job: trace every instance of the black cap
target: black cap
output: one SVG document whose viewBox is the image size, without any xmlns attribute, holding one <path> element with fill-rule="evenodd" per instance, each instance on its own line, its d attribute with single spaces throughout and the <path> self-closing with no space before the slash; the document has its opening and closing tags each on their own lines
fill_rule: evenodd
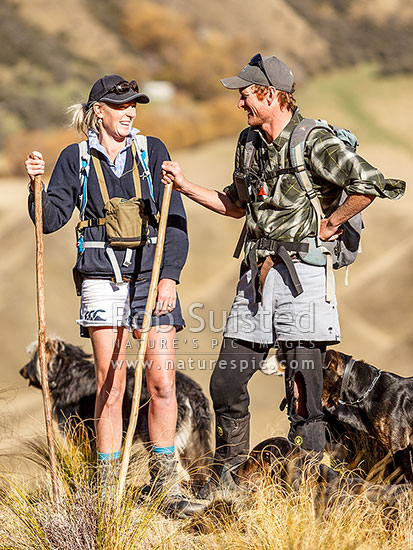
<svg viewBox="0 0 413 550">
<path fill-rule="evenodd" d="M 278 90 L 294 93 L 294 76 L 291 70 L 281 61 L 276 56 L 267 57 L 263 57 L 259 54 L 256 54 L 237 76 L 232 77 L 220 80 L 226 88 L 233 89 L 240 89 L 254 84 L 266 86 L 273 86 Z"/>
<path fill-rule="evenodd" d="M 133 84 L 133 86 L 128 87 L 125 92 L 120 93 L 114 90 L 116 85 L 122 83 L 129 83 L 126 79 L 118 75 L 106 75 L 95 82 L 90 91 L 87 108 L 90 108 L 95 102 L 99 101 L 116 104 L 123 104 L 128 102 L 134 100 L 138 103 L 148 104 L 150 100 L 146 94 L 140 93 L 137 83 L 134 81 L 128 84 Z"/>
</svg>

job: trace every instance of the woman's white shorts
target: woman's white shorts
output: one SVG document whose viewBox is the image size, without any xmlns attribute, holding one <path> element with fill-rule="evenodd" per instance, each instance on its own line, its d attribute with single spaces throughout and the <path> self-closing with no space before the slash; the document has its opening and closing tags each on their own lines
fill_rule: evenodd
<svg viewBox="0 0 413 550">
<path fill-rule="evenodd" d="M 126 327 L 132 330 L 141 328 L 143 320 L 150 283 L 149 278 L 139 278 L 139 279 L 117 285 L 110 280 L 102 279 L 85 279 L 82 283 L 80 311 L 80 317 L 76 322 L 83 327 L 107 326 L 112 327 Z M 158 316 L 152 316 L 152 325 L 174 325 L 178 331 L 186 325 L 181 314 L 180 302 L 177 296 L 177 302 L 174 310 L 164 315 Z M 81 336 L 87 336 L 87 331 L 81 331 Z"/>
</svg>

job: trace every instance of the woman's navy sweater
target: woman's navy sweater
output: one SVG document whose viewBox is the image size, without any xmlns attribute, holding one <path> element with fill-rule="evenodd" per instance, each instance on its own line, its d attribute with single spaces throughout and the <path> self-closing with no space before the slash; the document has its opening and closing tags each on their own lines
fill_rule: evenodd
<svg viewBox="0 0 413 550">
<path fill-rule="evenodd" d="M 54 169 L 47 190 L 42 193 L 43 211 L 43 233 L 52 233 L 64 226 L 70 219 L 76 206 L 79 207 L 79 198 L 82 192 L 79 174 L 80 157 L 78 143 L 70 145 L 62 151 Z M 173 189 L 171 198 L 160 278 L 169 278 L 179 282 L 180 274 L 185 263 L 188 251 L 188 242 L 186 216 L 180 194 Z M 141 187 L 146 211 L 155 214 L 161 210 L 164 187 L 161 181 L 161 166 L 163 161 L 170 158 L 165 146 L 158 138 L 148 137 L 149 168 L 152 176 L 154 201 L 151 197 L 147 180 L 142 177 L 143 169 L 137 157 L 136 160 L 141 178 Z M 135 191 L 132 172 L 133 167 L 132 150 L 129 146 L 123 175 L 119 178 L 113 172 L 106 157 L 97 151 L 110 197 L 132 198 L 136 195 Z M 88 248 L 78 255 L 75 268 L 82 277 L 97 278 L 112 278 L 114 274 L 111 264 L 104 249 Z M 143 273 L 151 271 L 154 259 L 155 245 L 151 244 L 133 249 L 131 264 L 127 267 L 122 266 L 125 255 L 125 250 L 114 250 L 123 275 L 137 277 Z M 85 209 L 85 219 L 104 217 L 103 209 L 104 205 L 96 173 L 91 161 L 87 183 L 87 201 Z M 84 230 L 84 241 L 105 241 L 105 226 L 89 227 Z M 30 216 L 34 222 L 34 195 L 31 191 L 28 204 Z M 150 225 L 150 236 L 156 236 L 157 232 L 156 224 L 152 215 Z"/>
</svg>

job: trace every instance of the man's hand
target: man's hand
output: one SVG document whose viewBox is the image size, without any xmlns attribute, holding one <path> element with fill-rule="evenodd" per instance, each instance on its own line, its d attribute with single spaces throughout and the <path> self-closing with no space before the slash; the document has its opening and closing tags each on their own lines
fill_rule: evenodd
<svg viewBox="0 0 413 550">
<path fill-rule="evenodd" d="M 173 183 L 173 188 L 180 192 L 183 192 L 185 185 L 187 181 L 183 174 L 182 170 L 180 166 L 177 162 L 173 161 L 164 161 L 162 165 L 162 183 L 166 184 Z"/>
<path fill-rule="evenodd" d="M 337 239 L 343 232 L 340 226 L 334 225 L 329 218 L 320 220 L 320 229 L 319 236 L 321 240 L 326 241 L 333 241 Z"/>
<path fill-rule="evenodd" d="M 353 194 L 348 196 L 346 200 L 327 218 L 321 220 L 319 236 L 321 240 L 328 241 L 335 241 L 343 231 L 340 229 L 341 225 L 366 208 L 375 199 L 374 195 Z"/>
<path fill-rule="evenodd" d="M 157 289 L 157 295 L 156 302 L 154 310 L 154 315 L 159 316 L 164 315 L 171 312 L 175 308 L 176 304 L 176 284 L 175 280 L 165 278 L 160 280 Z"/>
</svg>

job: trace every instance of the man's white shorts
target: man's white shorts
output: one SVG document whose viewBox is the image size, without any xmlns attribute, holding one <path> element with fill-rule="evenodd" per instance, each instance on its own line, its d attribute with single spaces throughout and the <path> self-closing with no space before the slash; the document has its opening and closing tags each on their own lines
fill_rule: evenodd
<svg viewBox="0 0 413 550">
<path fill-rule="evenodd" d="M 261 303 L 257 305 L 254 301 L 250 269 L 241 278 L 238 284 L 237 293 L 230 312 L 224 334 L 227 337 L 266 344 L 274 344 L 278 341 L 307 341 L 324 342 L 332 344 L 340 342 L 340 332 L 336 299 L 334 294 L 331 302 L 326 302 L 326 275 L 325 268 L 306 264 L 300 261 L 294 264 L 301 283 L 303 287 L 303 293 L 297 296 L 287 269 L 284 264 L 279 264 L 269 270 L 265 283 Z"/>
</svg>

